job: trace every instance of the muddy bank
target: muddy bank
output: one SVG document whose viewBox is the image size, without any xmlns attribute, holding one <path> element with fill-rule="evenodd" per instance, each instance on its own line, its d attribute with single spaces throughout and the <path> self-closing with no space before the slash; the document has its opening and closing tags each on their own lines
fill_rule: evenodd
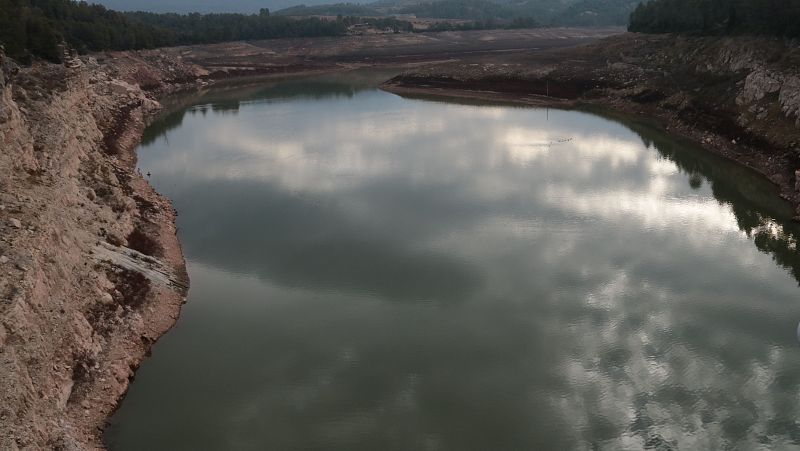
<svg viewBox="0 0 800 451">
<path fill-rule="evenodd" d="M 601 105 L 618 111 L 657 119 L 670 131 L 693 139 L 712 151 L 754 168 L 780 187 L 781 196 L 792 202 L 800 219 L 800 182 L 796 170 L 800 169 L 800 46 L 795 42 L 753 37 L 712 38 L 623 34 L 582 46 L 507 56 L 482 57 L 414 68 L 385 83 L 383 89 L 403 95 L 429 95 L 463 97 L 567 108 L 590 105 Z"/>
</svg>

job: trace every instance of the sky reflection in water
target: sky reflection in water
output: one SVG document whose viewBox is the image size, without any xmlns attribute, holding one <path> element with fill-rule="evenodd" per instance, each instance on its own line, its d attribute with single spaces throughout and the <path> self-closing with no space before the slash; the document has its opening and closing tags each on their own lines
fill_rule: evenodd
<svg viewBox="0 0 800 451">
<path fill-rule="evenodd" d="M 642 124 L 623 124 L 588 113 L 409 100 L 372 89 L 363 79 L 327 77 L 213 94 L 153 125 L 140 152 L 140 167 L 178 208 L 181 241 L 190 264 L 192 291 L 180 322 L 143 365 L 107 436 L 112 449 L 441 450 L 642 449 L 780 448 L 800 444 L 798 417 L 800 376 L 795 329 L 799 316 L 795 228 L 773 188 L 747 171 L 681 144 Z"/>
</svg>

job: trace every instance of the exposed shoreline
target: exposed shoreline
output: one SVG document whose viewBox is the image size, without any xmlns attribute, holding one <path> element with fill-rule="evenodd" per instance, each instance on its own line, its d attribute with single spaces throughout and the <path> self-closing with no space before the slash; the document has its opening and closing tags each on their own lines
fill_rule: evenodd
<svg viewBox="0 0 800 451">
<path fill-rule="evenodd" d="M 625 117 L 645 119 L 663 128 L 665 132 L 690 140 L 707 151 L 723 157 L 757 172 L 779 188 L 781 198 L 789 202 L 798 213 L 793 219 L 800 223 L 800 194 L 793 183 L 786 183 L 788 179 L 781 174 L 797 168 L 786 165 L 777 166 L 764 164 L 764 153 L 756 155 L 744 153 L 724 137 L 700 127 L 685 123 L 669 112 L 654 108 L 643 109 L 640 105 L 622 98 L 561 99 L 532 94 L 523 96 L 490 90 L 491 85 L 487 84 L 484 90 L 474 88 L 460 89 L 456 86 L 449 88 L 417 86 L 410 86 L 389 81 L 381 85 L 382 90 L 406 97 L 428 99 L 463 99 L 502 103 L 541 108 L 547 107 L 569 110 L 584 110 L 592 108 L 600 108 L 604 111 L 612 111 Z"/>
<path fill-rule="evenodd" d="M 47 189 L 70 183 L 68 199 L 57 200 L 51 189 L 29 196 L 33 186 L 23 186 L 13 192 L 2 185 L 0 224 L 12 249 L 0 244 L 1 265 L 14 265 L 12 275 L 21 278 L 17 284 L 0 278 L 0 293 L 10 305 L 0 305 L 0 356 L 32 353 L 35 366 L 0 366 L 0 397 L 8 406 L 0 411 L 0 449 L 104 449 L 103 434 L 108 421 L 124 397 L 137 369 L 158 339 L 175 326 L 188 292 L 189 280 L 176 226 L 177 213 L 169 199 L 159 194 L 137 170 L 137 150 L 146 127 L 165 108 L 158 102 L 168 96 L 196 92 L 216 85 L 262 83 L 276 78 L 304 76 L 348 70 L 342 67 L 288 68 L 272 73 L 239 72 L 210 74 L 201 66 L 174 60 L 157 66 L 138 59 L 130 64 L 131 52 L 122 52 L 99 64 L 94 57 L 85 57 L 77 68 L 42 63 L 6 76 L 2 110 L 14 110 L 17 122 L 0 121 L 0 144 L 22 131 L 23 137 L 0 167 L 5 172 L 50 176 Z M 75 152 L 67 170 L 50 167 L 48 156 L 35 154 L 42 141 L 54 135 L 69 140 Z M 42 218 L 42 212 L 28 211 L 13 198 L 38 203 L 58 217 L 64 209 L 92 205 L 87 220 L 63 224 Z M 15 83 L 35 82 L 38 86 L 26 86 L 26 92 L 54 82 L 54 78 L 63 78 L 64 85 L 52 90 L 42 102 L 10 95 Z M 65 247 L 48 256 L 45 246 L 15 239 L 13 218 L 22 224 L 21 231 L 45 239 L 54 234 Z M 57 111 L 63 115 L 43 127 L 30 119 L 66 102 L 84 102 L 79 111 Z M 71 282 L 69 289 L 37 289 L 53 270 Z M 55 317 L 47 317 L 48 301 L 55 296 L 66 297 Z M 129 70 L 137 78 L 145 71 L 147 87 L 119 73 Z M 60 267 L 63 260 L 75 264 L 69 275 Z M 94 136 L 85 137 L 77 124 L 88 125 Z M 17 258 L 12 248 L 28 254 Z M 61 330 L 52 336 L 47 330 Z M 94 180 L 87 180 L 87 169 Z M 92 267 L 88 274 L 81 268 Z"/>
<path fill-rule="evenodd" d="M 597 106 L 637 117 L 653 119 L 670 133 L 690 139 L 709 151 L 751 168 L 764 176 L 780 189 L 780 196 L 791 203 L 795 210 L 795 220 L 800 222 L 800 71 L 795 63 L 800 57 L 800 48 L 795 44 L 767 38 L 687 38 L 679 36 L 647 36 L 625 34 L 584 46 L 543 52 L 515 65 L 510 58 L 460 63 L 451 63 L 413 69 L 383 84 L 382 89 L 402 95 L 448 97 L 500 101 L 526 105 L 571 108 Z"/>
<path fill-rule="evenodd" d="M 381 88 L 402 95 L 441 96 L 564 108 L 598 105 L 625 113 L 652 118 L 665 125 L 668 131 L 701 143 L 705 148 L 755 169 L 781 188 L 781 195 L 800 211 L 800 197 L 796 188 L 794 145 L 800 142 L 800 116 L 795 126 L 791 108 L 780 123 L 782 136 L 765 137 L 759 128 L 747 132 L 749 137 L 734 144 L 724 127 L 717 130 L 702 120 L 692 122 L 691 81 L 678 92 L 669 91 L 659 80 L 664 79 L 634 52 L 613 59 L 608 52 L 591 59 L 592 45 L 574 47 L 612 33 L 607 31 L 586 37 L 582 30 L 564 30 L 565 38 L 544 33 L 540 43 L 532 42 L 532 32 L 496 32 L 503 45 L 483 40 L 483 33 L 461 33 L 475 43 L 445 55 L 434 45 L 389 35 L 394 50 L 365 47 L 353 40 L 278 40 L 268 43 L 239 43 L 93 55 L 63 66 L 40 64 L 18 72 L 0 57 L 0 142 L 8 151 L 0 157 L 0 169 L 11 176 L 0 183 L 0 231 L 4 234 L 0 254 L 9 259 L 0 266 L 0 405 L 0 448 L 102 449 L 102 430 L 125 394 L 134 373 L 155 342 L 175 324 L 187 295 L 188 277 L 175 226 L 176 213 L 170 201 L 157 193 L 136 169 L 136 150 L 148 122 L 163 109 L 159 102 L 170 94 L 201 90 L 214 85 L 262 82 L 273 78 L 328 73 L 368 67 L 405 69 L 406 73 L 385 83 Z M 743 91 L 748 73 L 778 69 L 751 64 L 723 81 Z M 767 84 L 767 94 L 755 92 L 752 104 L 761 105 L 783 91 Z M 639 51 L 665 52 L 665 43 L 655 39 L 640 46 Z M 612 50 L 638 38 L 626 35 L 605 41 Z M 787 70 L 779 76 L 790 85 L 795 75 Z M 130 270 L 143 274 L 149 283 L 131 275 Z M 527 48 L 519 49 L 515 40 L 523 39 Z"/>
</svg>

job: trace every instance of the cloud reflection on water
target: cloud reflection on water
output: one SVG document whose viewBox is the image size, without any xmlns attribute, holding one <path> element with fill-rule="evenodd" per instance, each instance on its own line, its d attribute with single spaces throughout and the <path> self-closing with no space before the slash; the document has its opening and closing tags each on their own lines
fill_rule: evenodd
<svg viewBox="0 0 800 451">
<path fill-rule="evenodd" d="M 140 377 L 160 377 L 140 390 L 143 397 L 204 393 L 201 404 L 217 410 L 193 421 L 216 432 L 200 441 L 251 450 L 268 444 L 278 449 L 635 449 L 778 448 L 800 444 L 800 428 L 797 424 L 800 365 L 795 361 L 794 325 L 800 316 L 796 283 L 780 266 L 796 276 L 799 266 L 793 245 L 796 231 L 770 186 L 740 168 L 682 146 L 644 125 L 624 125 L 586 113 L 409 101 L 381 92 L 352 90 L 352 95 L 237 105 L 236 116 L 188 112 L 176 128 L 141 151 L 141 164 L 180 210 L 181 238 L 192 264 L 193 290 L 183 334 L 169 339 Z M 198 369 L 197 357 L 181 355 L 209 335 L 217 340 L 207 346 L 226 355 L 212 373 L 229 384 L 226 393 L 213 394 L 208 380 L 175 380 L 171 365 Z M 176 398 L 165 414 L 181 416 L 190 408 Z M 240 342 L 258 350 L 261 359 L 236 348 Z M 120 412 L 133 422 L 136 400 Z M 163 440 L 171 432 L 157 428 L 148 433 Z"/>
</svg>

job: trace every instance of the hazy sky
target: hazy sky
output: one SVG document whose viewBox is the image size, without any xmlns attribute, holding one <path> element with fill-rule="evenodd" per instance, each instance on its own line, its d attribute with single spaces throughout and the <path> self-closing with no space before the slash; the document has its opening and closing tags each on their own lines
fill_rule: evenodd
<svg viewBox="0 0 800 451">
<path fill-rule="evenodd" d="M 133 11 L 140 10 L 158 12 L 178 12 L 182 13 L 195 12 L 230 12 L 253 13 L 264 7 L 275 10 L 299 4 L 313 5 L 327 3 L 333 3 L 337 1 L 325 0 L 197 0 L 93 0 L 94 2 L 102 4 L 112 9 L 124 11 Z M 352 3 L 364 3 L 358 1 Z"/>
</svg>

